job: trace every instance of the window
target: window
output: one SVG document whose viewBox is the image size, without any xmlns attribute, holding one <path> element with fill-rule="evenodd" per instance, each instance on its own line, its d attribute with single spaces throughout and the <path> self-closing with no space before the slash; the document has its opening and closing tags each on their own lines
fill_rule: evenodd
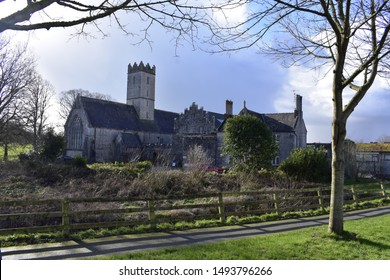
<svg viewBox="0 0 390 280">
<path fill-rule="evenodd" d="M 150 84 L 150 77 L 147 77 L 147 84 Z"/>
<path fill-rule="evenodd" d="M 70 127 L 69 131 L 68 146 L 71 149 L 82 149 L 82 143 L 83 131 L 82 122 L 79 116 L 76 115 L 72 121 Z"/>
<path fill-rule="evenodd" d="M 272 165 L 274 166 L 278 166 L 280 163 L 280 158 L 281 157 L 277 156 L 272 160 Z"/>
</svg>

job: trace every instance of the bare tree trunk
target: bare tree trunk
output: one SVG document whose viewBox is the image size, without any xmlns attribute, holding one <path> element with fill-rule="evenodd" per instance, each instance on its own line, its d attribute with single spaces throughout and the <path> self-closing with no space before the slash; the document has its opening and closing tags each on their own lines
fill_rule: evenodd
<svg viewBox="0 0 390 280">
<path fill-rule="evenodd" d="M 5 162 L 8 161 L 8 143 L 4 143 L 4 152 L 3 159 Z"/>
<path fill-rule="evenodd" d="M 344 153 L 344 146 L 346 135 L 346 120 L 343 113 L 342 106 L 341 92 L 336 90 L 334 97 L 334 113 L 332 127 L 332 173 L 331 188 L 330 209 L 328 231 L 340 235 L 343 233 L 343 217 L 344 183 L 344 172 L 345 168 Z"/>
</svg>

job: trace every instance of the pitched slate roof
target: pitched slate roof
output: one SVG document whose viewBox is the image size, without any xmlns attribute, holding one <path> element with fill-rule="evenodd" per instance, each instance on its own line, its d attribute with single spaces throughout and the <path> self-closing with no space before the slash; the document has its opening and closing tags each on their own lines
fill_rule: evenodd
<svg viewBox="0 0 390 280">
<path fill-rule="evenodd" d="M 130 105 L 109 101 L 102 100 L 81 96 L 80 97 L 80 102 L 86 113 L 92 127 L 113 129 L 122 130 L 142 131 L 162 133 L 173 133 L 174 119 L 180 114 L 158 110 L 155 110 L 155 121 L 144 120 L 140 120 L 134 107 Z"/>
<path fill-rule="evenodd" d="M 273 132 L 294 132 L 295 124 L 296 120 L 295 115 L 294 113 L 285 113 L 263 114 L 259 113 L 246 109 L 248 108 L 244 108 L 239 114 L 241 115 L 244 114 L 248 114 L 253 115 L 257 117 L 270 127 Z"/>
<path fill-rule="evenodd" d="M 213 112 L 209 112 L 209 111 L 207 112 L 210 116 L 215 118 L 215 129 L 217 129 L 221 126 L 225 119 L 225 115 L 223 114 Z"/>
<path fill-rule="evenodd" d="M 120 137 L 121 135 L 122 142 L 126 147 L 131 148 L 142 147 L 141 142 L 138 136 L 138 135 L 131 133 L 121 133 Z"/>
</svg>

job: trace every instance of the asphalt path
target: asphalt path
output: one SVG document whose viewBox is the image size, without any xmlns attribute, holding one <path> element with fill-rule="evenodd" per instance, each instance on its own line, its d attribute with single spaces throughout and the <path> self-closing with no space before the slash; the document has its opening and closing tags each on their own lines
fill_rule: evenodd
<svg viewBox="0 0 390 280">
<path fill-rule="evenodd" d="M 16 260 L 20 259 L 27 260 L 55 260 L 76 259 L 91 258 L 99 256 L 136 252 L 147 250 L 186 246 L 216 242 L 241 238 L 258 236 L 289 231 L 328 224 L 328 215 L 313 217 L 299 218 L 280 221 L 252 224 L 222 227 L 160 233 L 135 234 L 79 241 L 69 241 L 58 243 L 51 243 L 23 246 L 7 247 L 1 248 L 1 256 L 3 260 Z M 348 212 L 344 214 L 344 220 L 355 220 L 372 217 L 390 214 L 390 206 L 385 207 Z"/>
</svg>

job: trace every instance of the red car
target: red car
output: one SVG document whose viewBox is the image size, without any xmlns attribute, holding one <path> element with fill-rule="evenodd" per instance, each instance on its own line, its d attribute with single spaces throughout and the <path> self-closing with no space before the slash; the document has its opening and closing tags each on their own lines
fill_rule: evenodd
<svg viewBox="0 0 390 280">
<path fill-rule="evenodd" d="M 219 167 L 213 166 L 208 166 L 208 167 L 204 169 L 204 171 L 209 172 L 215 172 L 219 174 L 222 174 L 224 171 L 224 169 Z"/>
</svg>

